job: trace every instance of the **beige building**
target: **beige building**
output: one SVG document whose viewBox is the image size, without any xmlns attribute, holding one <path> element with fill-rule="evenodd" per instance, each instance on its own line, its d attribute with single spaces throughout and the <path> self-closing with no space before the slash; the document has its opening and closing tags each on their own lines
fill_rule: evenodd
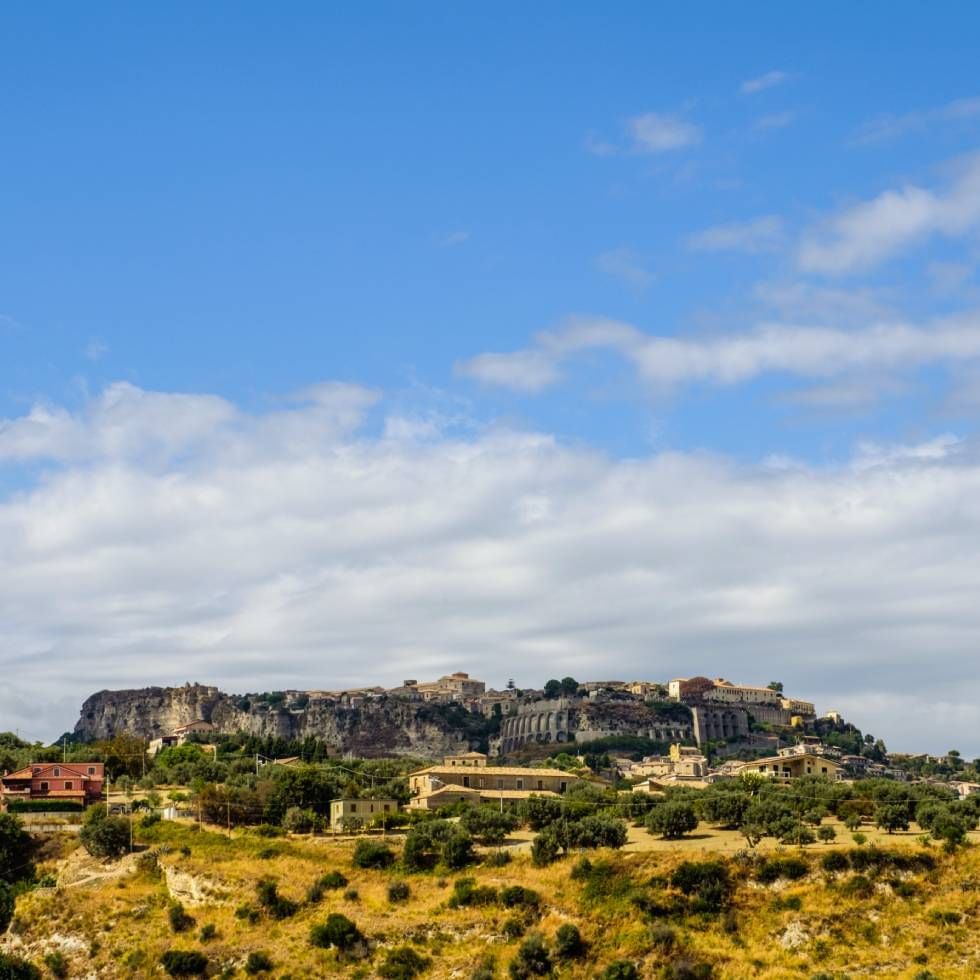
<svg viewBox="0 0 980 980">
<path fill-rule="evenodd" d="M 478 802 L 483 801 L 496 801 L 515 802 L 533 795 L 554 795 L 563 793 L 572 786 L 584 782 L 581 778 L 564 771 L 555 769 L 490 766 L 486 764 L 486 757 L 479 753 L 466 753 L 460 756 L 447 756 L 444 763 L 413 772 L 409 776 L 409 784 L 413 799 L 408 806 L 415 808 L 431 808 L 431 804 L 441 805 L 461 799 Z"/>
<path fill-rule="evenodd" d="M 467 672 L 455 672 L 449 675 L 445 675 L 436 681 L 419 683 L 413 679 L 406 680 L 401 688 L 397 689 L 397 693 L 409 696 L 415 695 L 426 701 L 447 702 L 458 701 L 468 701 L 478 699 L 484 694 L 486 687 L 485 682 L 471 678 Z"/>
<path fill-rule="evenodd" d="M 339 831 L 345 829 L 353 824 L 361 826 L 367 826 L 380 814 L 399 812 L 399 803 L 393 799 L 376 798 L 364 799 L 351 799 L 345 798 L 330 801 L 330 830 Z"/>
<path fill-rule="evenodd" d="M 775 780 L 787 781 L 807 775 L 822 776 L 834 781 L 841 780 L 844 767 L 832 759 L 807 752 L 772 756 L 744 763 L 735 771 L 737 775 L 756 773 Z"/>
</svg>

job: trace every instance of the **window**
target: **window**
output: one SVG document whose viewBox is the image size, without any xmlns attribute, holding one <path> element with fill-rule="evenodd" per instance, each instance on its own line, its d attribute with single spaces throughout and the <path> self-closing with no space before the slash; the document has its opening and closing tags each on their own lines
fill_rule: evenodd
<svg viewBox="0 0 980 980">
<path fill-rule="evenodd" d="M 385 812 L 389 812 L 391 806 L 387 803 L 385 803 L 383 807 L 384 811 Z"/>
<path fill-rule="evenodd" d="M 54 768 L 53 772 L 53 776 L 57 778 L 58 777 L 60 777 L 61 773 L 59 768 Z"/>
<path fill-rule="evenodd" d="M 523 790 L 524 788 L 524 781 L 522 778 L 518 778 L 517 781 L 517 789 L 519 790 Z"/>
<path fill-rule="evenodd" d="M 539 790 L 543 790 L 543 781 L 538 779 L 537 784 L 537 789 Z"/>
<path fill-rule="evenodd" d="M 40 784 L 40 791 L 47 792 L 49 788 L 49 783 L 46 781 L 42 781 Z"/>
<path fill-rule="evenodd" d="M 66 781 L 64 785 L 64 789 L 67 790 L 72 790 L 73 788 L 73 782 L 71 781 Z"/>
<path fill-rule="evenodd" d="M 91 775 L 95 775 L 97 769 L 93 766 L 89 766 L 88 769 L 88 774 Z"/>
<path fill-rule="evenodd" d="M 356 812 L 357 808 L 357 807 L 356 803 L 351 803 L 350 806 L 350 812 Z"/>
<path fill-rule="evenodd" d="M 463 779 L 463 786 L 468 788 L 470 785 L 470 777 L 468 776 L 464 776 Z"/>
<path fill-rule="evenodd" d="M 497 789 L 503 790 L 504 786 L 504 780 L 498 778 L 496 781 L 497 785 Z M 518 788 L 522 788 L 522 782 L 518 779 Z"/>
<path fill-rule="evenodd" d="M 566 791 L 568 785 L 566 781 L 561 781 L 560 784 L 560 792 L 563 793 Z"/>
</svg>

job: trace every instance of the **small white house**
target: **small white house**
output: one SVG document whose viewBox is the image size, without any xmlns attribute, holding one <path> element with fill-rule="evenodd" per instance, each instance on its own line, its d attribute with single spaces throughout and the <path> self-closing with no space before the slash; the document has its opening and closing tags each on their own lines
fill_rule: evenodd
<svg viewBox="0 0 980 980">
<path fill-rule="evenodd" d="M 362 826 L 368 826 L 377 815 L 385 813 L 396 813 L 400 809 L 397 801 L 393 799 L 373 798 L 365 799 L 343 798 L 331 801 L 330 808 L 330 830 L 339 831 L 356 823 Z"/>
</svg>

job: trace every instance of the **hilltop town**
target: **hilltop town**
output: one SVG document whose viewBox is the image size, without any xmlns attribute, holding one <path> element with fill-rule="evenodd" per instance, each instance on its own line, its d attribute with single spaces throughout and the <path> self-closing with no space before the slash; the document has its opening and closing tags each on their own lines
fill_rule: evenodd
<svg viewBox="0 0 980 980">
<path fill-rule="evenodd" d="M 849 722 L 781 689 L 699 677 L 653 682 L 549 680 L 541 687 L 489 690 L 481 680 L 458 671 L 430 682 L 407 681 L 395 688 L 230 694 L 202 685 L 97 693 L 85 701 L 76 730 L 48 747 L 0 733 L 0 975 L 40 980 L 40 963 L 53 977 L 328 976 L 470 980 L 548 976 L 610 979 L 839 976 L 851 969 L 920 978 L 975 976 L 980 963 L 975 931 L 980 762 L 947 756 L 899 756 Z M 907 972 L 909 962 L 944 970 Z"/>
</svg>

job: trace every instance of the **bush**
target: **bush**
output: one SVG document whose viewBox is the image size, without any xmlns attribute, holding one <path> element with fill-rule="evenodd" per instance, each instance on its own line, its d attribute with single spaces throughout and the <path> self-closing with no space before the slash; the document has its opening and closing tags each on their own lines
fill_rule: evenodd
<svg viewBox="0 0 980 980">
<path fill-rule="evenodd" d="M 393 850 L 382 842 L 370 839 L 362 839 L 357 842 L 352 859 L 354 866 L 367 869 L 387 869 L 395 862 L 395 854 Z"/>
<path fill-rule="evenodd" d="M 648 814 L 645 823 L 647 830 L 651 833 L 659 834 L 665 839 L 678 839 L 696 829 L 698 825 L 697 815 L 692 804 L 681 801 L 673 801 L 660 804 Z"/>
<path fill-rule="evenodd" d="M 537 834 L 533 841 L 531 851 L 534 865 L 540 867 L 546 866 L 557 860 L 561 847 L 556 837 L 549 827 Z"/>
<path fill-rule="evenodd" d="M 691 900 L 691 910 L 695 912 L 719 912 L 728 902 L 732 889 L 727 865 L 721 860 L 698 862 L 684 862 L 675 869 L 670 880 L 671 885 L 679 890 Z"/>
<path fill-rule="evenodd" d="M 253 976 L 262 973 L 270 972 L 274 967 L 273 963 L 269 956 L 262 952 L 258 951 L 249 952 L 244 968 L 246 975 Z"/>
<path fill-rule="evenodd" d="M 601 980 L 641 980 L 641 975 L 636 967 L 632 962 L 625 960 L 617 960 L 607 966 L 601 975 Z"/>
<path fill-rule="evenodd" d="M 585 944 L 579 930 L 574 924 L 566 923 L 557 930 L 555 947 L 556 957 L 564 960 L 578 958 L 584 954 Z"/>
<path fill-rule="evenodd" d="M 15 909 L 15 898 L 14 889 L 0 878 L 0 934 L 5 932 L 13 917 Z"/>
<path fill-rule="evenodd" d="M 844 895 L 863 899 L 870 898 L 874 890 L 873 885 L 868 877 L 858 874 L 853 876 L 844 883 L 841 890 Z"/>
<path fill-rule="evenodd" d="M 549 975 L 552 971 L 551 959 L 546 945 L 543 938 L 540 934 L 532 934 L 523 941 L 516 956 L 509 965 L 509 972 L 512 980 L 526 980 L 531 977 Z"/>
<path fill-rule="evenodd" d="M 490 846 L 500 845 L 517 826 L 518 818 L 510 812 L 502 812 L 491 806 L 481 806 L 476 808 L 471 808 L 464 812 L 459 821 L 461 827 L 480 843 Z"/>
<path fill-rule="evenodd" d="M 500 892 L 500 900 L 505 907 L 517 907 L 538 908 L 540 904 L 540 896 L 536 891 L 518 885 L 504 887 Z"/>
<path fill-rule="evenodd" d="M 195 976 L 204 974 L 208 966 L 208 961 L 206 956 L 200 952 L 187 950 L 168 950 L 161 956 L 160 961 L 165 972 L 171 977 L 182 977 Z"/>
<path fill-rule="evenodd" d="M 665 980 L 710 980 L 714 971 L 710 964 L 688 959 L 680 959 L 674 961 L 666 966 L 664 972 Z"/>
<path fill-rule="evenodd" d="M 171 928 L 174 933 L 180 933 L 188 931 L 194 926 L 195 922 L 194 918 L 187 913 L 181 903 L 177 902 L 172 902 L 168 909 L 168 920 Z"/>
<path fill-rule="evenodd" d="M 33 964 L 18 957 L 0 951 L 0 979 L 5 980 L 41 980 L 41 973 Z"/>
<path fill-rule="evenodd" d="M 335 948 L 344 953 L 352 951 L 364 942 L 364 937 L 354 922 L 340 913 L 331 913 L 324 922 L 313 926 L 310 932 L 310 941 L 312 945 L 321 948 Z"/>
<path fill-rule="evenodd" d="M 527 929 L 527 923 L 524 918 L 515 915 L 507 918 L 502 925 L 502 930 L 505 936 L 510 939 L 517 939 L 524 935 Z"/>
<path fill-rule="evenodd" d="M 469 877 L 458 879 L 454 884 L 454 891 L 448 902 L 450 908 L 477 906 L 486 906 L 496 904 L 498 900 L 497 890 L 491 886 L 477 886 L 474 879 Z"/>
<path fill-rule="evenodd" d="M 277 883 L 270 879 L 262 879 L 256 885 L 257 897 L 260 907 L 266 911 L 273 919 L 281 920 L 290 917 L 296 913 L 299 907 L 297 903 L 278 894 Z"/>
<path fill-rule="evenodd" d="M 846 854 L 839 851 L 834 851 L 824 854 L 821 858 L 821 866 L 824 871 L 830 873 L 842 872 L 849 869 L 850 863 Z"/>
<path fill-rule="evenodd" d="M 379 976 L 388 980 L 410 980 L 426 970 L 431 961 L 408 946 L 402 946 L 389 951 L 386 958 L 377 971 Z"/>
<path fill-rule="evenodd" d="M 677 944 L 677 937 L 675 931 L 669 926 L 664 923 L 655 923 L 650 930 L 650 943 L 663 954 L 669 953 Z"/>
<path fill-rule="evenodd" d="M 90 855 L 95 857 L 116 858 L 129 851 L 130 833 L 129 822 L 122 817 L 103 817 L 84 823 L 80 833 L 81 842 Z M 91 807 L 90 812 L 97 810 L 97 807 Z"/>
<path fill-rule="evenodd" d="M 485 856 L 483 864 L 489 867 L 501 867 L 510 864 L 512 860 L 511 854 L 508 851 L 502 850 L 493 852 Z"/>
<path fill-rule="evenodd" d="M 794 881 L 805 877 L 809 870 L 809 865 L 804 859 L 796 857 L 772 857 L 762 861 L 756 871 L 756 881 L 765 884 L 771 884 L 781 878 Z"/>
<path fill-rule="evenodd" d="M 51 975 L 59 980 L 63 980 L 69 976 L 69 966 L 67 958 L 59 951 L 54 951 L 47 953 L 44 957 L 44 963 Z"/>
<path fill-rule="evenodd" d="M 399 880 L 389 884 L 387 892 L 389 902 L 394 903 L 406 901 L 410 896 L 410 890 L 409 886 L 406 882 Z"/>
<path fill-rule="evenodd" d="M 320 878 L 311 885 L 307 892 L 307 902 L 312 903 L 319 902 L 322 898 L 325 891 L 332 890 L 338 890 L 347 886 L 348 880 L 343 874 L 336 870 L 333 870 Z"/>
<path fill-rule="evenodd" d="M 199 933 L 199 941 L 205 943 L 210 941 L 217 937 L 217 927 L 212 923 L 208 923 L 202 927 Z"/>
<path fill-rule="evenodd" d="M 825 843 L 829 843 L 835 840 L 837 835 L 835 828 L 831 825 L 821 825 L 817 832 L 818 838 Z"/>
<path fill-rule="evenodd" d="M 297 806 L 287 808 L 283 818 L 283 828 L 287 831 L 293 833 L 308 833 L 315 830 L 320 822 L 318 815 L 312 809 L 304 809 Z"/>
</svg>

